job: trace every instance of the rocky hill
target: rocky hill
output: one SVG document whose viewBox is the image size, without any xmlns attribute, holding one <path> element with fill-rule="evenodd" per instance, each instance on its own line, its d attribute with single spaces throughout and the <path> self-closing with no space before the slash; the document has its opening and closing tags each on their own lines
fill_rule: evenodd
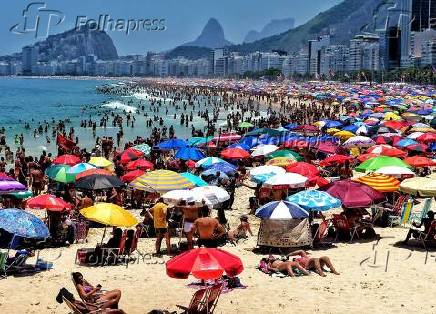
<svg viewBox="0 0 436 314">
<path fill-rule="evenodd" d="M 191 42 L 186 43 L 181 46 L 199 47 L 214 48 L 218 48 L 232 45 L 232 43 L 225 39 L 224 31 L 220 23 L 214 18 L 210 18 L 197 39 Z"/>
<path fill-rule="evenodd" d="M 272 19 L 269 23 L 265 25 L 261 31 L 252 30 L 248 32 L 243 42 L 246 43 L 255 42 L 253 41 L 259 40 L 263 38 L 279 34 L 287 31 L 294 28 L 295 22 L 295 18 L 287 18 L 283 19 Z"/>
</svg>

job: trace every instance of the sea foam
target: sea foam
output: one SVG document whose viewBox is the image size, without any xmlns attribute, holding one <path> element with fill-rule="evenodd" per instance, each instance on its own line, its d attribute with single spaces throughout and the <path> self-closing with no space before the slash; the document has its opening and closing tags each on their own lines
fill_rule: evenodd
<svg viewBox="0 0 436 314">
<path fill-rule="evenodd" d="M 124 104 L 119 101 L 112 101 L 108 103 L 103 105 L 102 106 L 102 107 L 114 109 L 121 110 L 132 113 L 136 113 L 137 112 L 137 108 L 130 106 Z"/>
</svg>

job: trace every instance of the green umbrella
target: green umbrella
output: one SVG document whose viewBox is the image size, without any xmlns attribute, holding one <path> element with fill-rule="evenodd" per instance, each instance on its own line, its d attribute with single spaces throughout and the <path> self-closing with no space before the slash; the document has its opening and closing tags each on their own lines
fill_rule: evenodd
<svg viewBox="0 0 436 314">
<path fill-rule="evenodd" d="M 196 146 L 208 143 L 209 142 L 213 139 L 213 136 L 210 136 L 206 137 L 193 137 L 188 140 L 188 144 L 192 146 Z"/>
<path fill-rule="evenodd" d="M 299 154 L 291 150 L 286 150 L 278 150 L 267 155 L 267 158 L 273 159 L 271 158 L 281 157 L 292 158 L 296 160 L 297 161 L 302 161 L 303 159 Z"/>
<path fill-rule="evenodd" d="M 250 128 L 254 126 L 254 125 L 248 122 L 242 122 L 237 126 L 240 128 Z"/>
<path fill-rule="evenodd" d="M 17 192 L 6 194 L 12 196 L 17 199 L 25 199 L 30 197 L 34 195 L 33 194 L 31 191 L 28 190 L 26 191 Z"/>
<path fill-rule="evenodd" d="M 69 171 L 71 167 L 66 165 L 53 165 L 46 169 L 46 175 L 51 179 L 58 182 L 63 183 L 71 183 L 75 181 L 75 175 L 68 172 Z"/>
<path fill-rule="evenodd" d="M 410 168 L 410 166 L 400 159 L 396 157 L 383 156 L 379 156 L 377 157 L 371 158 L 362 163 L 357 167 L 355 169 L 356 171 L 361 172 L 372 172 L 377 170 L 383 167 L 392 166 L 402 167 L 406 168 Z"/>
</svg>

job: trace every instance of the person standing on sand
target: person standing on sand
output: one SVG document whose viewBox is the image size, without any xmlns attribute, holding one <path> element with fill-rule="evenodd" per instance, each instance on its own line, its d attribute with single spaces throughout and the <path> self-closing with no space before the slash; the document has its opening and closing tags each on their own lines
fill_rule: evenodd
<svg viewBox="0 0 436 314">
<path fill-rule="evenodd" d="M 149 217 L 153 219 L 156 236 L 156 245 L 155 243 L 156 250 L 156 254 L 159 255 L 160 253 L 162 241 L 164 237 L 166 239 L 167 253 L 169 255 L 171 254 L 171 250 L 170 235 L 168 231 L 167 215 L 167 211 L 168 207 L 167 205 L 163 203 L 163 199 L 159 198 L 156 204 L 149 210 L 146 211 Z"/>
<path fill-rule="evenodd" d="M 210 212 L 209 207 L 205 206 L 201 208 L 201 213 L 202 217 L 195 220 L 193 232 L 198 234 L 198 239 L 197 243 L 199 247 L 204 246 L 210 248 L 216 248 L 220 242 L 226 234 L 226 231 L 216 218 L 209 217 Z"/>
</svg>

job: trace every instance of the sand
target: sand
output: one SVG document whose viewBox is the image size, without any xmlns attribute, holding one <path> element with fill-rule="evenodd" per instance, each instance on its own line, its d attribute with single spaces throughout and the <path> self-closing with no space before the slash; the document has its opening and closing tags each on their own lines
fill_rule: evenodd
<svg viewBox="0 0 436 314">
<path fill-rule="evenodd" d="M 251 252 L 256 245 L 256 235 L 235 247 L 228 244 L 225 249 L 241 257 L 245 268 L 240 278 L 246 289 L 237 289 L 222 295 L 217 306 L 215 313 L 292 313 L 436 313 L 436 302 L 434 298 L 436 262 L 436 253 L 428 253 L 417 246 L 411 248 L 399 247 L 396 243 L 404 239 L 408 229 L 398 228 L 375 229 L 381 236 L 380 241 L 345 243 L 339 243 L 328 249 L 310 250 L 314 256 L 328 255 L 340 273 L 339 277 L 330 273 L 324 278 L 313 273 L 309 276 L 293 278 L 280 278 L 270 277 L 255 269 L 262 256 Z M 188 305 L 194 290 L 186 285 L 196 280 L 192 277 L 186 280 L 176 280 L 166 276 L 164 263 L 169 257 L 150 259 L 126 266 L 88 267 L 75 265 L 75 251 L 81 247 L 91 247 L 101 240 L 103 229 L 91 229 L 88 243 L 76 244 L 60 249 L 44 249 L 40 255 L 48 260 L 54 260 L 54 269 L 31 276 L 18 278 L 11 276 L 0 281 L 0 313 L 68 313 L 67 305 L 56 303 L 55 298 L 60 288 L 65 287 L 78 297 L 70 277 L 71 271 L 80 271 L 93 284 L 100 284 L 107 289 L 119 288 L 123 291 L 120 306 L 128 313 L 147 313 L 153 309 L 177 310 L 176 304 Z M 231 226 L 235 226 L 240 214 L 248 211 L 248 198 L 252 192 L 245 188 L 238 188 L 236 198 L 235 209 L 227 214 Z M 154 239 L 140 239 L 138 247 L 141 252 L 153 253 Z M 256 217 L 250 217 L 253 231 L 257 233 L 259 222 Z M 389 262 L 386 268 L 386 257 L 388 251 L 390 256 Z M 376 264 L 372 262 L 377 251 Z"/>
</svg>

